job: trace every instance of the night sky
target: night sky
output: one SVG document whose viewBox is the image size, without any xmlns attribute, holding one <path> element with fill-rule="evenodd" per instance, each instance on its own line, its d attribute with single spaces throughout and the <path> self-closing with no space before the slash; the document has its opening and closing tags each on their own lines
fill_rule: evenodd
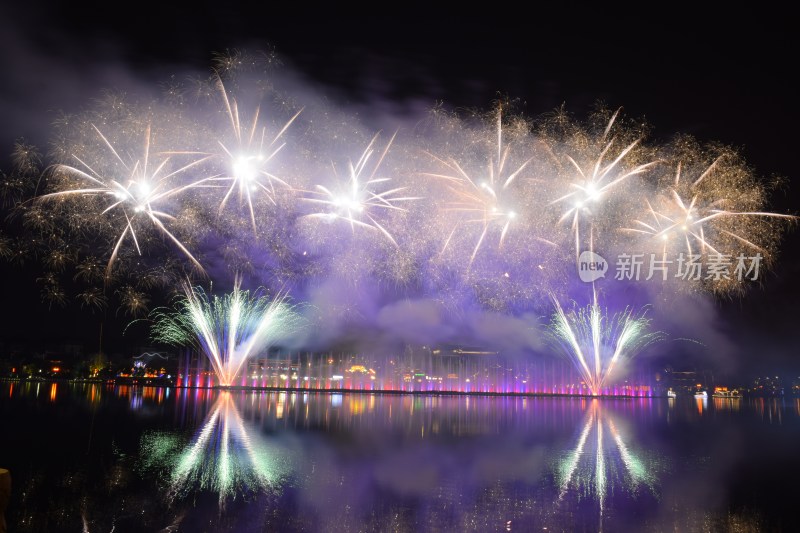
<svg viewBox="0 0 800 533">
<path fill-rule="evenodd" d="M 792 17 L 764 4 L 730 3 L 719 12 L 702 12 L 670 3 L 643 3 L 637 8 L 572 8 L 559 11 L 533 4 L 529 16 L 502 4 L 487 4 L 479 11 L 440 10 L 392 3 L 380 6 L 389 16 L 316 9 L 299 2 L 276 10 L 233 9 L 232 3 L 208 4 L 197 2 L 188 9 L 144 2 L 108 3 L 103 9 L 75 8 L 71 2 L 56 7 L 32 2 L 4 3 L 0 10 L 0 169 L 8 169 L 12 143 L 19 138 L 46 148 L 50 126 L 59 111 L 79 111 L 108 88 L 137 91 L 144 87 L 156 88 L 172 75 L 208 74 L 212 53 L 235 48 L 254 50 L 273 48 L 289 68 L 333 100 L 359 110 L 369 124 L 369 115 L 405 117 L 422 112 L 441 100 L 447 108 L 487 107 L 500 95 L 521 99 L 525 114 L 534 118 L 563 104 L 578 117 L 585 116 L 599 101 L 652 124 L 652 140 L 666 140 L 680 132 L 738 147 L 759 175 L 787 177 L 787 190 L 772 197 L 771 210 L 800 214 L 800 176 L 794 132 L 800 118 L 796 86 L 789 80 L 796 75 L 797 32 Z M 743 372 L 800 370 L 800 330 L 796 326 L 800 308 L 800 229 L 794 229 L 784 239 L 781 261 L 762 288 L 740 299 L 719 301 L 720 331 L 739 347 L 732 363 Z M 66 312 L 47 313 L 31 275 L 5 264 L 1 283 L 4 301 L 0 341 L 66 338 L 78 331 L 93 331 L 97 320 Z M 109 332 L 109 343 L 120 342 L 119 331 Z"/>
</svg>

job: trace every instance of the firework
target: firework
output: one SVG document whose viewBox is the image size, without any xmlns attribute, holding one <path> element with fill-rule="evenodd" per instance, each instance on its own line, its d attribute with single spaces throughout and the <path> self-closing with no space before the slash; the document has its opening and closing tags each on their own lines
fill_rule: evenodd
<svg viewBox="0 0 800 533">
<path fill-rule="evenodd" d="M 286 294 L 280 294 L 275 298 L 270 298 L 259 289 L 252 294 L 240 288 L 241 279 L 237 278 L 233 291 L 223 297 L 213 296 L 209 298 L 201 288 L 185 284 L 184 295 L 173 310 L 158 310 L 154 313 L 153 340 L 179 346 L 192 344 L 209 359 L 220 386 L 230 386 L 249 357 L 271 346 L 278 340 L 294 332 L 300 323 L 299 315 L 289 303 Z"/>
<path fill-rule="evenodd" d="M 620 184 L 634 176 L 640 175 L 655 165 L 657 161 L 647 161 L 643 163 L 626 164 L 631 158 L 631 152 L 641 143 L 641 139 L 636 139 L 627 144 L 622 144 L 611 135 L 619 110 L 613 114 L 599 139 L 590 139 L 582 157 L 576 159 L 577 155 L 568 153 L 562 156 L 569 162 L 574 178 L 568 178 L 568 192 L 552 201 L 551 205 L 563 205 L 564 209 L 559 222 L 571 221 L 571 229 L 575 239 L 576 258 L 581 250 L 581 223 L 589 226 L 589 249 L 593 249 L 595 220 L 605 210 L 609 194 L 619 188 Z"/>
<path fill-rule="evenodd" d="M 468 265 L 472 265 L 490 230 L 496 230 L 498 250 L 502 247 L 509 229 L 527 215 L 524 210 L 528 203 L 537 201 L 518 194 L 513 186 L 520 182 L 532 178 L 523 175 L 534 158 L 530 157 L 517 164 L 510 163 L 511 145 L 504 142 L 504 134 L 502 118 L 502 109 L 498 109 L 496 121 L 496 152 L 489 156 L 483 167 L 479 167 L 477 175 L 471 175 L 466 166 L 453 158 L 444 159 L 432 153 L 427 154 L 444 168 L 444 173 L 425 172 L 423 175 L 443 180 L 447 189 L 451 196 L 444 204 L 444 209 L 457 215 L 457 220 L 444 242 L 440 254 L 446 251 L 458 229 L 462 226 L 477 226 L 480 232 L 472 250 Z M 555 245 L 546 239 L 539 239 L 543 242 Z"/>
<path fill-rule="evenodd" d="M 574 255 L 587 249 L 602 253 L 721 254 L 735 258 L 744 253 L 774 258 L 782 228 L 792 217 L 767 210 L 768 190 L 733 150 L 680 138 L 662 147 L 648 141 L 644 126 L 627 121 L 621 113 L 604 110 L 579 123 L 561 110 L 537 121 L 520 116 L 507 101 L 488 114 L 450 114 L 437 110 L 410 130 L 402 128 L 386 142 L 356 118 L 309 99 L 307 94 L 284 93 L 275 88 L 279 78 L 257 79 L 257 62 L 239 54 L 219 62 L 222 74 L 200 81 L 194 95 L 173 80 L 164 99 L 131 104 L 118 93 L 109 93 L 97 106 L 78 116 L 60 118 L 50 173 L 40 172 L 42 157 L 33 146 L 17 144 L 13 173 L 0 179 L 0 201 L 14 212 L 0 238 L 0 256 L 21 265 L 35 257 L 47 272 L 40 281 L 42 297 L 50 304 L 68 304 L 66 288 L 75 286 L 82 307 L 104 307 L 91 289 L 102 283 L 126 314 L 144 313 L 152 292 L 169 290 L 173 280 L 222 265 L 271 287 L 288 285 L 300 295 L 315 294 L 315 288 L 344 280 L 381 304 L 410 296 L 441 301 L 456 312 L 474 306 L 508 313 L 550 310 L 549 294 L 567 295 L 576 279 Z M 744 281 L 730 277 L 723 280 L 689 280 L 684 286 L 726 294 L 743 289 Z M 276 114 L 245 105 L 256 97 L 281 109 Z M 351 161 L 345 156 L 352 145 L 358 147 Z M 228 78 L 244 67 L 247 75 Z M 350 304 L 331 300 L 331 308 Z"/>
<path fill-rule="evenodd" d="M 253 194 L 262 191 L 270 202 L 275 203 L 275 184 L 291 190 L 290 185 L 271 170 L 270 163 L 285 146 L 282 136 L 302 111 L 302 109 L 292 116 L 274 136 L 268 136 L 266 127 L 259 128 L 260 107 L 255 108 L 250 126 L 243 125 L 237 101 L 229 96 L 221 78 L 217 77 L 216 81 L 230 124 L 233 137 L 230 141 L 220 139 L 216 140 L 222 151 L 219 156 L 226 164 L 222 175 L 202 179 L 191 185 L 193 187 L 212 185 L 219 182 L 229 182 L 230 184 L 219 206 L 219 211 L 223 210 L 234 192 L 238 193 L 239 202 L 246 204 L 253 230 L 257 231 L 256 219 L 253 203 Z"/>
<path fill-rule="evenodd" d="M 107 149 L 109 158 L 99 160 L 100 167 L 94 167 L 74 153 L 73 157 L 79 164 L 81 168 L 63 164 L 54 166 L 54 173 L 77 179 L 80 185 L 38 197 L 40 201 L 51 201 L 68 197 L 100 197 L 104 199 L 99 216 L 115 217 L 123 229 L 116 239 L 106 270 L 106 280 L 110 277 L 112 267 L 126 238 L 131 239 L 138 253 L 142 253 L 137 234 L 137 227 L 142 219 L 172 241 L 186 257 L 190 259 L 202 273 L 203 267 L 179 239 L 168 230 L 163 221 L 174 220 L 173 216 L 161 210 L 158 204 L 176 193 L 178 189 L 171 186 L 171 179 L 202 162 L 205 158 L 197 159 L 174 170 L 168 170 L 169 157 L 163 157 L 151 162 L 150 144 L 151 132 L 149 124 L 144 135 L 145 140 L 141 157 L 127 162 L 97 127 L 91 126 Z"/>
<path fill-rule="evenodd" d="M 593 289 L 593 302 L 586 307 L 566 312 L 558 301 L 554 299 L 556 311 L 552 318 L 549 330 L 553 340 L 569 356 L 593 396 L 603 394 L 603 389 L 614 368 L 624 359 L 632 357 L 644 348 L 662 337 L 661 333 L 649 331 L 650 319 L 646 318 L 644 311 L 636 312 L 629 308 L 610 316 L 598 303 L 597 291 Z"/>
<path fill-rule="evenodd" d="M 397 242 L 390 232 L 379 221 L 379 212 L 389 210 L 406 211 L 397 204 L 421 199 L 419 197 L 399 196 L 407 187 L 398 187 L 380 191 L 381 187 L 392 179 L 384 177 L 375 177 L 396 136 L 391 138 L 371 168 L 371 172 L 367 170 L 371 159 L 375 152 L 378 134 L 368 144 L 354 165 L 351 159 L 347 163 L 347 179 L 342 181 L 334 165 L 333 172 L 335 184 L 331 186 L 317 184 L 311 196 L 303 198 L 306 202 L 320 205 L 324 208 L 324 212 L 309 214 L 309 218 L 329 221 L 342 220 L 348 224 L 354 233 L 356 227 L 379 231 L 397 247 Z"/>
<path fill-rule="evenodd" d="M 644 200 L 646 207 L 640 217 L 634 220 L 632 225 L 622 230 L 643 237 L 646 251 L 660 252 L 665 256 L 700 259 L 710 256 L 727 257 L 735 259 L 739 256 L 761 254 L 768 258 L 778 236 L 774 220 L 794 220 L 794 216 L 762 211 L 766 191 L 733 151 L 721 149 L 710 164 L 699 158 L 697 149 L 688 151 L 684 148 L 679 155 L 680 159 L 675 167 L 674 178 L 658 191 L 654 198 Z M 728 280 L 716 280 L 711 285 L 712 291 L 729 290 L 733 284 Z"/>
</svg>

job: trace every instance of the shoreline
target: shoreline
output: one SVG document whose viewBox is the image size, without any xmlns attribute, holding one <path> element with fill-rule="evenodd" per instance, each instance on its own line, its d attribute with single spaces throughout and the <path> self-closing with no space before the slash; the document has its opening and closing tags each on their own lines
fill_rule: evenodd
<svg viewBox="0 0 800 533">
<path fill-rule="evenodd" d="M 315 388 L 294 387 L 226 386 L 215 385 L 211 386 L 178 385 L 156 378 L 73 379 L 36 379 L 14 378 L 0 378 L 0 382 L 88 384 L 118 386 L 154 387 L 193 390 L 213 390 L 233 392 L 281 392 L 304 393 L 343 394 L 404 395 L 421 396 L 471 396 L 524 398 L 531 397 L 549 398 L 612 399 L 667 399 L 667 395 L 656 395 L 648 396 L 603 394 L 598 395 L 571 393 L 476 391 L 416 390 L 381 389 Z"/>
<path fill-rule="evenodd" d="M 21 383 L 42 383 L 87 384 L 117 386 L 150 387 L 192 390 L 212 390 L 234 392 L 279 392 L 302 393 L 344 394 L 397 395 L 426 396 L 452 396 L 538 398 L 623 399 L 675 399 L 664 394 L 655 394 L 651 396 L 623 394 L 602 394 L 596 395 L 572 393 L 545 392 L 485 391 L 425 390 L 371 389 L 345 388 L 311 388 L 284 386 L 226 386 L 214 385 L 210 386 L 178 385 L 166 379 L 152 378 L 76 379 L 59 378 L 37 379 L 0 377 L 0 382 Z M 735 399 L 747 398 L 778 399 L 796 399 L 800 397 L 791 394 L 777 395 L 759 395 L 743 394 Z M 688 394 L 680 394 L 677 399 L 698 399 Z M 729 400 L 733 398 L 719 397 L 709 395 L 707 399 Z"/>
</svg>

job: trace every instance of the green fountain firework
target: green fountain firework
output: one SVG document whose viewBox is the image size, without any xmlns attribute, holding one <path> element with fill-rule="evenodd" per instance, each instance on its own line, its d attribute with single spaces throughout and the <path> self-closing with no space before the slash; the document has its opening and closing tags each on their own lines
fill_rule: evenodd
<svg viewBox="0 0 800 533">
<path fill-rule="evenodd" d="M 241 289 L 241 279 L 237 278 L 232 292 L 223 296 L 208 296 L 202 288 L 184 284 L 184 292 L 173 309 L 157 309 L 151 314 L 154 320 L 153 341 L 179 346 L 191 345 L 206 355 L 211 363 L 220 385 L 230 386 L 250 356 L 268 348 L 296 331 L 302 320 L 295 306 L 291 305 L 285 293 L 279 293 L 272 299 L 262 287 L 252 293 Z"/>
</svg>

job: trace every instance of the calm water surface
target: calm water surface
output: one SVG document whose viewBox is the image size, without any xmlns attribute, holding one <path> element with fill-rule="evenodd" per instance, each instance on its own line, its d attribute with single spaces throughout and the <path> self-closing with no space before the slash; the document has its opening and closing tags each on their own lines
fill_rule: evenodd
<svg viewBox="0 0 800 533">
<path fill-rule="evenodd" d="M 800 400 L 605 399 L 253 392 L 94 385 L 0 382 L 0 467 L 11 469 L 14 490 L 7 514 L 10 531 L 134 532 L 138 531 L 797 531 L 800 524 L 796 494 L 800 483 Z"/>
</svg>

